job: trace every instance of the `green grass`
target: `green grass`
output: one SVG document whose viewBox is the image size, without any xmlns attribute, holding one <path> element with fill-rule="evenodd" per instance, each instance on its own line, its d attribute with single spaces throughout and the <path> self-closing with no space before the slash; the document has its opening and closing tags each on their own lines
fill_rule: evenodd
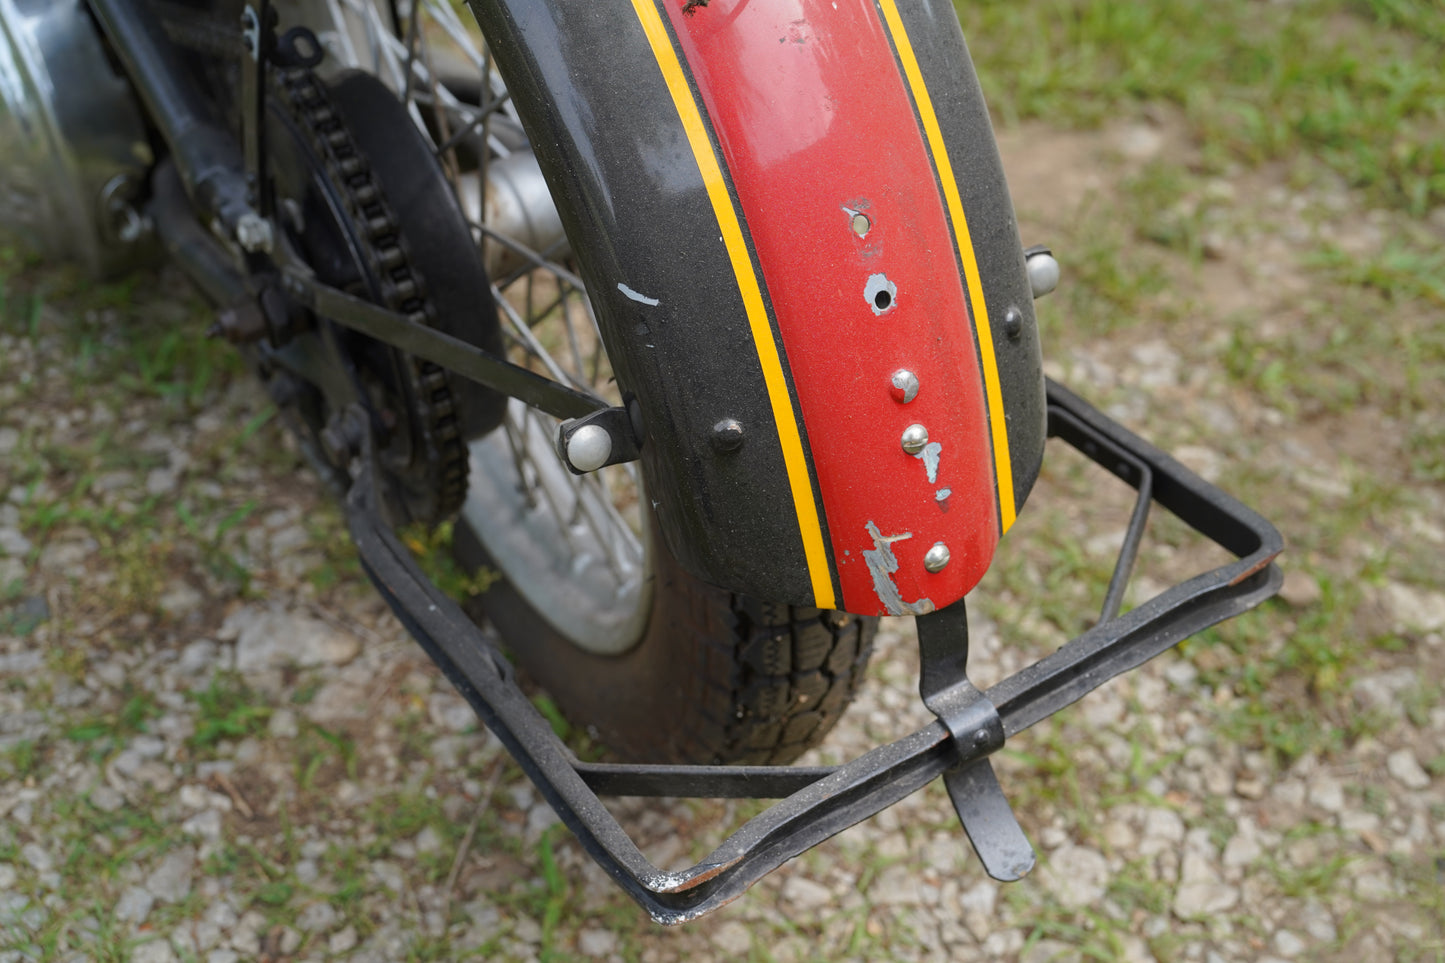
<svg viewBox="0 0 1445 963">
<path fill-rule="evenodd" d="M 1308 154 L 1378 200 L 1420 216 L 1445 200 L 1445 91 L 1438 68 L 1445 46 L 1445 9 L 1431 2 L 1316 0 L 1267 5 L 1239 0 L 1160 0 L 1156 2 L 1097 3 L 1081 0 L 1021 3 L 992 0 L 956 3 L 992 108 L 1008 122 L 1037 117 L 1055 125 L 1097 125 L 1151 103 L 1170 104 L 1182 112 L 1215 163 L 1291 161 Z"/>
<path fill-rule="evenodd" d="M 191 745 L 200 750 L 210 750 L 223 740 L 244 738 L 264 732 L 272 710 L 257 693 L 248 686 L 238 674 L 224 673 L 214 676 L 206 688 L 190 694 L 197 707 L 196 729 L 190 739 Z"/>
</svg>

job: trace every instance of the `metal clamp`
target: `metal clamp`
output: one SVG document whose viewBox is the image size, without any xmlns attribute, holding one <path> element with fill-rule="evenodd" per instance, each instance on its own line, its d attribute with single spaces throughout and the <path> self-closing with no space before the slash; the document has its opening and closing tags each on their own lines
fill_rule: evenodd
<svg viewBox="0 0 1445 963">
<path fill-rule="evenodd" d="M 987 873 L 1000 881 L 1015 881 L 1030 872 L 1037 861 L 1034 850 L 1021 829 L 987 757 L 1005 744 L 1005 726 L 996 705 L 967 679 L 968 633 L 965 605 L 961 600 L 948 608 L 916 619 L 921 657 L 920 692 L 926 707 L 937 716 L 950 733 L 959 764 L 943 773 L 943 780 L 964 829 Z"/>
</svg>

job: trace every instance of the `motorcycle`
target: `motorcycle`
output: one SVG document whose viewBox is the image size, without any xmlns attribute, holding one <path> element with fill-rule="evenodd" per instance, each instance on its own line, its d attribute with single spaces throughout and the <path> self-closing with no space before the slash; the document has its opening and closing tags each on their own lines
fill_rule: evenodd
<svg viewBox="0 0 1445 963">
<path fill-rule="evenodd" d="M 244 352 L 320 477 L 340 496 L 363 567 L 389 605 L 602 867 L 659 922 L 680 923 L 723 905 L 779 864 L 941 777 L 984 868 L 1000 881 L 1022 878 L 1035 860 L 988 759 L 1009 738 L 1205 627 L 1243 612 L 1278 591 L 1280 534 L 1263 519 L 1043 375 L 1033 304 L 1059 281 L 1051 251 L 1022 247 L 986 108 L 953 7 L 933 0 L 598 0 L 585 4 L 470 0 L 471 21 L 445 0 L 1 0 L 0 223 L 105 275 L 165 254 L 218 306 L 212 330 Z M 969 682 L 966 598 L 1030 495 L 1049 437 L 1076 448 L 1138 496 L 1097 623 L 1050 655 L 983 692 Z M 788 765 L 827 734 L 860 684 L 878 615 L 916 618 L 928 726 L 839 767 Z M 599 800 L 606 795 L 778 798 L 690 870 L 666 874 L 650 863 Z M 1234 557 L 1124 612 L 1123 599 L 1151 506 L 1159 503 Z M 477 621 L 427 579 L 397 528 L 454 522 L 457 556 L 485 582 Z M 619 761 L 579 761 L 521 689 L 513 660 Z"/>
</svg>

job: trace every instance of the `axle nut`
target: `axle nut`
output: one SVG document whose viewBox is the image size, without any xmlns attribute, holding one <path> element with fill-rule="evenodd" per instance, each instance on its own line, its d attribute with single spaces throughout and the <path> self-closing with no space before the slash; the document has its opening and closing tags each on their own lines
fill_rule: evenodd
<svg viewBox="0 0 1445 963">
<path fill-rule="evenodd" d="M 607 464 L 612 452 L 612 439 L 607 430 L 597 425 L 583 425 L 569 436 L 566 446 L 566 456 L 572 467 L 581 472 L 591 472 L 599 469 Z"/>
</svg>

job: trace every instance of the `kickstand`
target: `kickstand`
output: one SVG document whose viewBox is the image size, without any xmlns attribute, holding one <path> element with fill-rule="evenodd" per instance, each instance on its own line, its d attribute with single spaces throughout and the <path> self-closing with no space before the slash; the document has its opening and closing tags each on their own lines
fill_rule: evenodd
<svg viewBox="0 0 1445 963">
<path fill-rule="evenodd" d="M 962 599 L 946 609 L 916 619 L 921 658 L 920 691 L 925 705 L 948 729 L 961 762 L 943 774 L 944 782 L 964 829 L 988 875 L 1000 881 L 1016 881 L 1025 875 L 1035 866 L 1036 856 L 1001 788 L 987 755 L 1004 746 L 1004 725 L 995 705 L 967 679 L 966 670 L 969 647 L 967 617 Z"/>
</svg>

